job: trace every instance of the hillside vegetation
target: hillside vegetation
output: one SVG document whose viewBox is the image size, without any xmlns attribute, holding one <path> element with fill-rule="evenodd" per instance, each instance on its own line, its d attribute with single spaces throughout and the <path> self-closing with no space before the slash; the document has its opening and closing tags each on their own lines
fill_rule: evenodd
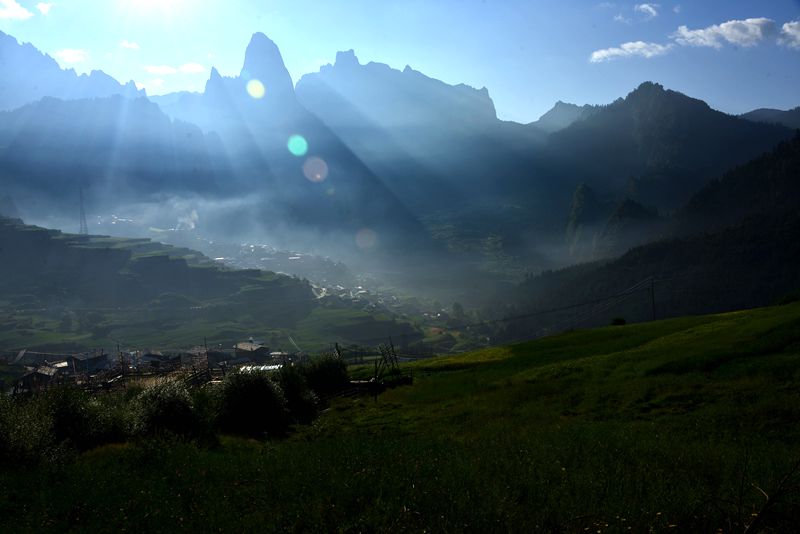
<svg viewBox="0 0 800 534">
<path fill-rule="evenodd" d="M 202 343 L 205 337 L 211 346 L 221 344 L 226 347 L 251 336 L 268 338 L 274 349 L 293 346 L 287 337 L 291 335 L 306 351 L 328 347 L 331 342 L 346 342 L 365 337 L 401 335 L 416 337 L 414 328 L 387 313 L 363 310 L 363 305 L 333 297 L 317 298 L 309 281 L 265 271 L 228 269 L 193 250 L 137 239 L 75 235 L 24 224 L 19 221 L 0 217 L 0 251 L 4 258 L 0 265 L 0 351 L 29 349 L 74 351 L 114 347 L 120 339 L 123 346 L 185 349 Z"/>
<path fill-rule="evenodd" d="M 634 248 L 613 260 L 576 265 L 528 278 L 515 293 L 519 308 L 532 312 L 588 302 L 617 294 L 637 283 L 652 277 L 656 279 L 652 293 L 648 290 L 596 317 L 595 322 L 585 321 L 580 326 L 607 324 L 613 316 L 623 316 L 630 322 L 651 319 L 654 300 L 656 316 L 660 318 L 703 313 L 713 313 L 773 304 L 799 291 L 797 272 L 800 250 L 796 237 L 800 231 L 800 214 L 796 207 L 800 200 L 800 135 L 779 144 L 773 151 L 728 172 L 708 184 L 669 220 L 659 239 Z M 577 206 L 570 234 L 577 239 L 591 225 L 580 216 L 594 204 L 591 191 L 583 187 L 576 196 Z M 523 324 L 519 321 L 509 323 L 509 335 L 514 339 L 520 330 L 551 326 L 564 320 L 564 315 L 546 315 Z"/>
<path fill-rule="evenodd" d="M 72 464 L 0 475 L 0 530 L 116 530 L 129 526 L 146 529 L 255 530 L 432 531 L 695 532 L 790 531 L 800 511 L 799 477 L 800 431 L 794 423 L 800 418 L 800 303 L 778 307 L 572 332 L 533 342 L 429 360 L 412 365 L 415 385 L 392 390 L 375 399 L 339 399 L 312 427 L 304 427 L 283 441 L 261 442 L 224 437 L 220 446 L 210 449 L 187 443 L 145 441 L 105 447 L 85 454 Z"/>
</svg>

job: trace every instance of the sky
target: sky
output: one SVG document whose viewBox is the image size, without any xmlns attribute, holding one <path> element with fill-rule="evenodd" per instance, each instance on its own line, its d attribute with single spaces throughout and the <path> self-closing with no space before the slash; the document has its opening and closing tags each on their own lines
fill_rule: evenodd
<svg viewBox="0 0 800 534">
<path fill-rule="evenodd" d="M 261 31 L 275 41 L 294 80 L 334 60 L 336 51 L 354 49 L 361 62 L 381 62 L 402 70 L 406 65 L 445 82 L 487 87 L 501 119 L 532 122 L 559 100 L 580 104 L 605 104 L 625 95 L 646 79 L 708 102 L 712 107 L 733 114 L 761 107 L 787 109 L 800 105 L 800 0 L 703 0 L 668 2 L 489 0 L 101 0 L 0 0 L 0 30 L 53 56 L 61 66 L 81 73 L 101 69 L 124 83 L 130 79 L 154 95 L 181 90 L 202 91 L 213 65 L 224 75 L 238 75 L 251 34 Z"/>
</svg>

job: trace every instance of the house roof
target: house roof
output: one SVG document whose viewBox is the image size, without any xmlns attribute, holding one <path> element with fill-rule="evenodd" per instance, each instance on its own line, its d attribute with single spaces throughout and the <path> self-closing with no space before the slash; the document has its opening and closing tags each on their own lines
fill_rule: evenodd
<svg viewBox="0 0 800 534">
<path fill-rule="evenodd" d="M 233 347 L 237 350 L 243 351 L 254 352 L 259 350 L 266 349 L 262 345 L 252 342 L 240 342 Z"/>
<path fill-rule="evenodd" d="M 239 368 L 240 371 L 245 373 L 252 372 L 277 371 L 283 366 L 281 365 L 244 365 Z"/>
<path fill-rule="evenodd" d="M 37 374 L 52 377 L 58 373 L 60 369 L 58 368 L 47 366 L 40 366 L 22 376 L 25 377 L 32 376 Z"/>
</svg>

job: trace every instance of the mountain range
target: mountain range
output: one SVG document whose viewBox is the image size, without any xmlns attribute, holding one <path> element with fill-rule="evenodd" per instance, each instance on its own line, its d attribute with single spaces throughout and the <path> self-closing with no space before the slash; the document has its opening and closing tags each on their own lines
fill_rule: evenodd
<svg viewBox="0 0 800 534">
<path fill-rule="evenodd" d="M 800 106 L 789 110 L 782 110 L 762 108 L 740 115 L 740 117 L 756 122 L 779 124 L 794 129 L 800 129 Z"/>
<path fill-rule="evenodd" d="M 531 277 L 514 292 L 520 308 L 534 311 L 557 307 L 568 307 L 567 316 L 555 314 L 537 319 L 539 326 L 560 324 L 565 318 L 583 317 L 582 323 L 572 325 L 608 324 L 612 317 L 624 317 L 629 321 L 650 319 L 653 313 L 660 317 L 717 312 L 768 305 L 800 293 L 800 284 L 796 267 L 800 259 L 800 210 L 800 132 L 793 139 L 780 143 L 774 150 L 728 172 L 707 184 L 684 206 L 663 223 L 659 234 L 651 235 L 649 243 L 633 248 L 615 259 L 582 264 Z M 623 298 L 606 298 L 623 293 Z"/>
<path fill-rule="evenodd" d="M 46 97 L 52 97 L 64 99 L 75 99 L 94 98 L 121 95 L 129 98 L 146 96 L 145 91 L 137 89 L 133 81 L 122 84 L 102 71 L 92 71 L 88 74 L 78 75 L 73 69 L 63 70 L 53 58 L 41 52 L 29 43 L 20 44 L 14 37 L 0 31 L 0 106 L 0 110 L 11 110 Z"/>
<path fill-rule="evenodd" d="M 2 33 L 0 43 L 0 108 L 15 108 L 0 115 L 0 160 L 5 194 L 12 194 L 22 215 L 74 217 L 76 188 L 86 186 L 89 209 L 149 205 L 142 213 L 158 212 L 159 221 L 181 215 L 156 207 L 166 200 L 195 212 L 203 230 L 219 237 L 264 233 L 279 246 L 308 249 L 393 270 L 413 269 L 417 274 L 443 265 L 506 277 L 520 269 L 536 271 L 588 259 L 615 256 L 659 233 L 663 221 L 718 175 L 765 152 L 791 136 L 792 112 L 760 111 L 739 118 L 714 110 L 702 101 L 645 81 L 626 96 L 604 106 L 579 106 L 559 102 L 539 120 L 528 125 L 499 120 L 487 89 L 446 84 L 407 67 L 401 71 L 379 63 L 361 64 L 353 51 L 339 52 L 334 63 L 302 77 L 294 87 L 277 46 L 262 33 L 252 36 L 239 75 L 226 78 L 213 68 L 203 93 L 180 93 L 148 98 L 129 84 L 110 83 L 101 72 L 84 77 L 60 69 L 52 59 Z M 12 75 L 24 64 L 28 76 Z"/>
</svg>

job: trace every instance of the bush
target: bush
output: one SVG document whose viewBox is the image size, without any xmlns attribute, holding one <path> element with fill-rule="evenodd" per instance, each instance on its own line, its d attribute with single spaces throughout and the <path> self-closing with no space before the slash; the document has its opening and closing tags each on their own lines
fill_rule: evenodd
<svg viewBox="0 0 800 534">
<path fill-rule="evenodd" d="M 14 398 L 3 395 L 0 398 L 0 464 L 9 466 L 36 462 L 45 456 L 53 447 L 53 442 L 51 430 L 51 418 L 45 407 L 45 403 L 39 402 L 34 398 Z"/>
<path fill-rule="evenodd" d="M 0 463 L 10 464 L 19 463 L 32 463 L 44 460 L 59 460 L 78 451 L 83 451 L 114 440 L 120 441 L 125 439 L 122 410 L 118 405 L 104 405 L 77 388 L 60 386 L 34 396 L 10 398 L 4 395 L 0 400 Z M 115 412 L 110 411 L 111 406 L 116 408 Z"/>
<path fill-rule="evenodd" d="M 611 325 L 618 326 L 626 325 L 626 320 L 621 317 L 617 317 L 612 320 Z"/>
<path fill-rule="evenodd" d="M 292 418 L 298 423 L 307 424 L 314 420 L 317 415 L 317 408 L 318 398 L 309 387 L 305 377 L 298 367 L 283 365 L 276 377 L 285 397 L 287 408 Z"/>
<path fill-rule="evenodd" d="M 285 398 L 279 385 L 273 381 L 267 372 L 237 372 L 228 374 L 220 387 L 217 418 L 219 428 L 227 432 L 255 437 L 274 436 L 283 435 L 287 429 L 289 421 Z"/>
<path fill-rule="evenodd" d="M 202 433 L 197 444 L 207 447 L 212 448 L 219 446 L 219 441 L 214 426 L 216 422 L 217 406 L 218 398 L 212 385 L 209 384 L 203 387 L 190 389 L 190 393 L 194 407 L 194 411 L 199 423 Z"/>
<path fill-rule="evenodd" d="M 131 433 L 136 436 L 149 437 L 165 434 L 172 434 L 183 437 L 196 437 L 202 432 L 202 425 L 194 409 L 194 404 L 186 386 L 181 381 L 165 379 L 146 387 L 131 403 Z"/>
<path fill-rule="evenodd" d="M 102 444 L 108 443 L 123 442 L 127 439 L 129 431 L 129 399 L 125 395 L 117 393 L 90 398 L 89 407 L 93 420 L 92 436 L 93 440 L 92 446 L 96 447 Z"/>
<path fill-rule="evenodd" d="M 339 357 L 332 355 L 324 355 L 319 358 L 315 359 L 301 367 L 303 373 L 309 386 L 317 395 L 322 396 L 332 395 L 350 387 L 350 381 L 346 363 Z"/>
<path fill-rule="evenodd" d="M 44 409 L 50 416 L 52 440 L 55 444 L 66 444 L 80 450 L 86 450 L 95 445 L 94 433 L 96 429 L 97 411 L 91 409 L 89 396 L 84 392 L 73 387 L 61 386 L 49 390 L 30 402 L 44 402 Z"/>
</svg>

